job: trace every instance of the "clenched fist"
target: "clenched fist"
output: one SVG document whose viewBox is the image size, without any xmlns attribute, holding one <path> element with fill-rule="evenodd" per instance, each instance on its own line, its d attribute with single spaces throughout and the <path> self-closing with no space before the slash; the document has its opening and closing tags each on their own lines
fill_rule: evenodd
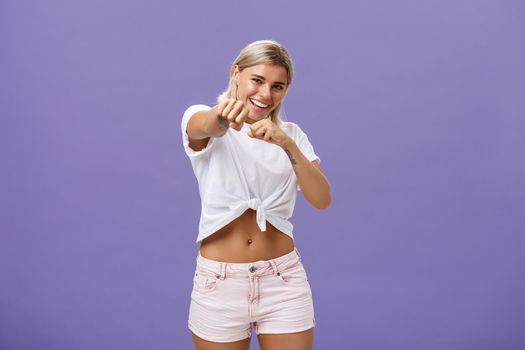
<svg viewBox="0 0 525 350">
<path fill-rule="evenodd" d="M 242 128 L 244 122 L 249 113 L 248 109 L 244 106 L 243 102 L 235 99 L 229 99 L 227 98 L 220 101 L 218 105 L 218 118 L 220 123 L 226 127 L 230 127 L 238 131 Z"/>
<path fill-rule="evenodd" d="M 257 121 L 252 124 L 248 132 L 248 136 L 262 140 L 286 148 L 292 140 L 281 128 L 268 118 Z"/>
</svg>

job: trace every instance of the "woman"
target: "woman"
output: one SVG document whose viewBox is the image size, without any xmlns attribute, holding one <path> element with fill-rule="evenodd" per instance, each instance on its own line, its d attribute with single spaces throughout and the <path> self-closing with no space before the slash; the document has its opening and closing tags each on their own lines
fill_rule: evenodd
<svg viewBox="0 0 525 350">
<path fill-rule="evenodd" d="M 292 62 L 286 49 L 276 41 L 264 40 L 251 43 L 242 50 L 232 65 L 229 86 L 219 97 L 216 106 L 191 105 L 184 114 L 181 125 L 184 146 L 198 181 L 202 205 L 197 242 L 200 246 L 197 260 L 188 323 L 197 349 L 249 349 L 252 323 L 258 336 L 261 349 L 311 349 L 313 345 L 313 328 L 315 324 L 312 294 L 305 270 L 293 240 L 292 225 L 288 220 L 292 214 L 298 188 L 313 206 L 320 209 L 328 208 L 331 200 L 329 184 L 319 165 L 319 161 L 305 133 L 294 123 L 281 121 L 280 110 L 293 76 Z"/>
</svg>

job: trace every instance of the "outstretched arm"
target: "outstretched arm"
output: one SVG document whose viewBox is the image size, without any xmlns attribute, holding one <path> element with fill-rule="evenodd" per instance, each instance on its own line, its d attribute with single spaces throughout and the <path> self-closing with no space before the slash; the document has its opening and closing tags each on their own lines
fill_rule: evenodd
<svg viewBox="0 0 525 350">
<path fill-rule="evenodd" d="M 186 131 L 189 139 L 189 145 L 192 149 L 197 151 L 206 147 L 210 137 L 222 137 L 230 127 L 240 131 L 248 112 L 244 107 L 242 102 L 231 99 L 223 99 L 220 103 L 209 110 L 205 111 L 200 111 L 194 114 L 189 120 Z"/>
</svg>

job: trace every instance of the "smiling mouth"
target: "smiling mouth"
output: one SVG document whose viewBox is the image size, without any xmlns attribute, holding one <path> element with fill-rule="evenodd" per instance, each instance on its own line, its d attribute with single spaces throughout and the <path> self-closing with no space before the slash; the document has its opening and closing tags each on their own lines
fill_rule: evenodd
<svg viewBox="0 0 525 350">
<path fill-rule="evenodd" d="M 260 109 L 266 109 L 270 107 L 272 105 L 268 104 L 265 104 L 257 100 L 249 98 L 250 102 L 255 106 Z"/>
</svg>

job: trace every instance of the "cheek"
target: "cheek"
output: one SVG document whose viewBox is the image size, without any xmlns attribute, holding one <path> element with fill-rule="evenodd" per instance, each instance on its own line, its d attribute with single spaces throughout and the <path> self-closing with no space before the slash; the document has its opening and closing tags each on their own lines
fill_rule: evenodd
<svg viewBox="0 0 525 350">
<path fill-rule="evenodd" d="M 281 102 L 284 98 L 285 95 L 281 93 L 275 93 L 273 96 L 273 100 L 276 104 Z"/>
<path fill-rule="evenodd" d="M 237 92 L 243 95 L 247 95 L 250 92 L 251 88 L 251 84 L 248 82 L 243 82 L 238 85 Z"/>
<path fill-rule="evenodd" d="M 252 83 L 251 85 L 248 81 L 247 83 L 240 85 L 239 84 L 239 88 L 238 93 L 239 97 L 246 97 L 251 95 L 255 93 L 256 91 L 256 87 L 255 89 Z"/>
</svg>

